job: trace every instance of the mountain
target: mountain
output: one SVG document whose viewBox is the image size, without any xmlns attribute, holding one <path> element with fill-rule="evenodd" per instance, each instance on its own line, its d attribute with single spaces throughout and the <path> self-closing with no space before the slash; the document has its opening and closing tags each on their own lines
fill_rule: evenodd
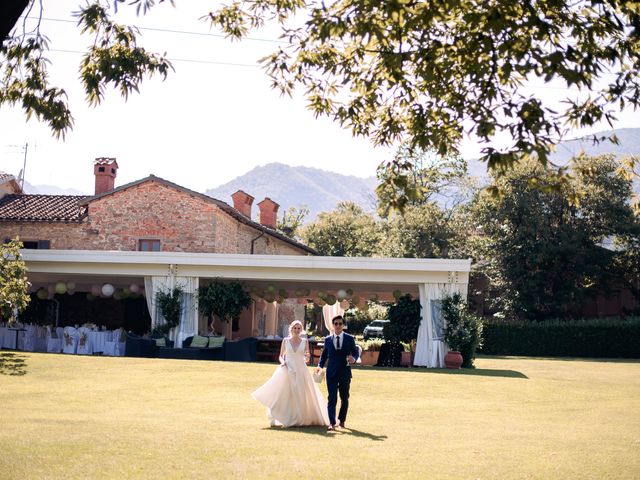
<svg viewBox="0 0 640 480">
<path fill-rule="evenodd" d="M 30 194 L 62 195 L 86 195 L 86 193 L 80 191 L 72 188 L 65 189 L 58 187 L 50 185 L 38 185 L 34 186 L 25 181 L 23 189 L 25 193 Z"/>
<path fill-rule="evenodd" d="M 257 167 L 245 174 L 227 183 L 212 189 L 206 190 L 205 194 L 221 200 L 233 205 L 231 195 L 240 189 L 256 198 L 254 204 L 268 197 L 281 205 L 279 216 L 290 207 L 298 207 L 305 205 L 311 211 L 305 220 L 312 221 L 320 212 L 333 210 L 340 201 L 354 201 L 368 211 L 374 212 L 375 208 L 375 195 L 374 191 L 377 181 L 375 177 L 363 178 L 344 175 L 319 169 L 306 167 L 294 167 L 278 163 L 271 163 L 264 166 Z M 254 216 L 257 210 L 254 205 Z"/>
<path fill-rule="evenodd" d="M 594 136 L 598 138 L 605 136 L 609 136 L 614 132 L 610 131 L 599 132 L 585 137 L 564 141 L 558 144 L 556 150 L 550 156 L 551 163 L 561 166 L 568 164 L 571 159 L 582 151 L 591 156 L 595 156 L 612 153 L 620 157 L 628 155 L 640 155 L 640 128 L 627 128 L 615 130 L 615 133 L 619 141 L 618 146 L 607 140 L 602 141 L 595 145 L 592 140 Z M 486 177 L 486 164 L 475 159 L 469 161 L 469 173 L 473 176 L 482 177 Z"/>
</svg>

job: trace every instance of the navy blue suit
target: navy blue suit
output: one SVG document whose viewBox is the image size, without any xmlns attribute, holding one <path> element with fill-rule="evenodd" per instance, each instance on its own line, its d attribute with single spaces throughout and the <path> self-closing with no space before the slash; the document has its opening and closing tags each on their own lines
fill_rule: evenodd
<svg viewBox="0 0 640 480">
<path fill-rule="evenodd" d="M 324 338 L 324 346 L 318 367 L 323 368 L 327 363 L 326 377 L 328 393 L 328 414 L 331 425 L 336 425 L 336 413 L 337 397 L 339 392 L 341 405 L 338 415 L 338 420 L 345 423 L 348 409 L 350 384 L 352 376 L 351 369 L 347 364 L 347 358 L 350 354 L 356 360 L 360 355 L 353 336 L 343 332 L 342 337 L 342 342 L 340 350 L 336 350 L 332 334 Z"/>
</svg>

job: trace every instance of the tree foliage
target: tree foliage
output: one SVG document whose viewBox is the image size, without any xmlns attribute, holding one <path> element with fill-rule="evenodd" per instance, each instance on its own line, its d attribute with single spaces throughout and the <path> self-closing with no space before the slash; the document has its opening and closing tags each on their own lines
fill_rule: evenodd
<svg viewBox="0 0 640 480">
<path fill-rule="evenodd" d="M 209 318 L 209 323 L 211 323 L 213 315 L 217 315 L 220 320 L 224 322 L 228 322 L 238 320 L 243 310 L 251 305 L 251 297 L 242 284 L 238 282 L 224 282 L 216 278 L 213 282 L 199 288 L 198 293 L 198 303 L 200 312 Z"/>
<path fill-rule="evenodd" d="M 470 185 L 470 179 L 467 173 L 467 163 L 460 155 L 450 155 L 446 157 L 442 157 L 433 151 L 426 151 L 406 145 L 401 145 L 397 150 L 392 161 L 380 163 L 377 172 L 377 177 L 380 183 L 376 189 L 376 193 L 379 205 L 378 212 L 382 217 L 388 217 L 395 212 L 403 213 L 407 207 L 421 205 L 437 200 L 447 200 L 447 203 L 457 204 Z"/>
<path fill-rule="evenodd" d="M 352 202 L 340 202 L 334 211 L 320 213 L 315 221 L 302 229 L 300 234 L 305 243 L 318 251 L 319 255 L 358 257 L 375 255 L 380 241 L 380 229 L 375 219 L 364 211 L 361 207 Z"/>
<path fill-rule="evenodd" d="M 28 293 L 28 289 L 30 285 L 27 278 L 27 270 L 26 265 L 21 256 L 20 250 L 23 246 L 18 238 L 7 243 L 0 244 L 0 320 L 7 322 L 11 322 L 15 321 L 14 313 L 23 311 L 27 306 L 30 300 Z"/>
<path fill-rule="evenodd" d="M 631 183 L 616 174 L 617 163 L 612 156 L 575 158 L 570 175 L 564 177 L 561 185 L 554 173 L 534 162 L 523 164 L 500 178 L 494 179 L 493 186 L 498 186 L 503 195 L 493 196 L 485 192 L 479 195 L 470 210 L 481 238 L 475 258 L 490 281 L 497 307 L 507 316 L 535 319 L 570 316 L 575 308 L 588 296 L 620 287 L 620 279 L 626 276 L 625 267 L 637 253 L 631 239 L 637 238 L 639 225 L 630 208 Z M 618 251 L 607 247 L 611 239 L 627 239 L 630 251 Z"/>
<path fill-rule="evenodd" d="M 158 325 L 154 328 L 154 331 L 166 335 L 174 328 L 178 326 L 180 322 L 180 317 L 183 309 L 181 297 L 184 290 L 181 286 L 177 285 L 170 289 L 160 290 L 156 292 L 156 302 L 165 321 L 165 323 Z"/>
<path fill-rule="evenodd" d="M 309 209 L 304 205 L 299 208 L 292 206 L 287 209 L 283 214 L 282 219 L 277 221 L 277 231 L 290 238 L 298 240 L 299 238 L 299 232 L 304 223 L 304 219 L 309 215 Z"/>
<path fill-rule="evenodd" d="M 271 19 L 278 21 L 286 44 L 262 60 L 275 88 L 290 95 L 296 86 L 301 87 L 314 114 L 330 117 L 357 135 L 369 137 L 379 146 L 407 140 L 412 148 L 432 149 L 444 156 L 456 153 L 465 132 L 473 135 L 486 145 L 481 156 L 491 169 L 508 167 L 526 155 L 535 154 L 537 161 L 546 166 L 550 150 L 573 127 L 587 127 L 603 120 L 612 123 L 615 108 L 640 106 L 640 14 L 636 3 L 607 0 L 514 2 L 510 0 L 428 2 L 407 0 L 272 1 L 260 0 L 239 0 L 210 13 L 209 20 L 233 38 L 242 38 Z M 573 87 L 588 94 L 566 99 L 566 108 L 557 110 L 544 102 L 540 94 L 529 94 L 522 87 L 535 82 Z M 510 139 L 506 147 L 498 150 L 491 142 L 498 136 Z"/>
<path fill-rule="evenodd" d="M 83 57 L 79 66 L 80 81 L 86 93 L 87 102 L 91 105 L 97 105 L 103 100 L 106 88 L 110 86 L 120 91 L 126 99 L 131 92 L 138 92 L 140 84 L 145 77 L 160 74 L 165 78 L 172 68 L 170 62 L 162 56 L 148 52 L 137 44 L 138 31 L 135 27 L 120 25 L 114 22 L 109 15 L 109 2 L 94 0 L 81 7 L 75 14 L 81 32 L 93 36 L 93 43 Z M 55 136 L 63 136 L 73 126 L 73 119 L 64 89 L 49 83 L 47 52 L 49 48 L 49 40 L 41 33 L 39 20 L 32 26 L 26 20 L 20 25 L 16 25 L 11 35 L 5 39 L 0 47 L 0 105 L 20 105 L 28 118 L 33 116 L 47 123 Z M 139 8 L 148 9 L 154 2 L 150 0 L 133 0 Z M 30 0 L 25 14 L 29 15 L 40 3 Z M 116 0 L 115 6 L 123 0 Z M 35 14 L 41 16 L 41 11 Z"/>
</svg>

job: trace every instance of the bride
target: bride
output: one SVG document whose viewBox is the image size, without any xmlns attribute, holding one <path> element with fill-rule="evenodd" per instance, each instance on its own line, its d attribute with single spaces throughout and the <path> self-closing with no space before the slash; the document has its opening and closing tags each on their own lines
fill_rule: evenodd
<svg viewBox="0 0 640 480">
<path fill-rule="evenodd" d="M 329 425 L 326 401 L 312 378 L 307 365 L 310 355 L 308 340 L 300 336 L 302 332 L 302 323 L 296 319 L 289 327 L 289 336 L 283 340 L 279 356 L 280 364 L 268 381 L 251 394 L 254 398 L 267 407 L 267 415 L 272 426 L 284 426 Z"/>
</svg>

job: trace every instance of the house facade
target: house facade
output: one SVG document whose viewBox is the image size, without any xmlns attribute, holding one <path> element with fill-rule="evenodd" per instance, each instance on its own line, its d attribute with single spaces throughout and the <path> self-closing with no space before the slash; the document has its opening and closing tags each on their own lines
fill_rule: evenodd
<svg viewBox="0 0 640 480">
<path fill-rule="evenodd" d="M 116 160 L 111 158 L 97 158 L 94 164 L 96 187 L 94 196 L 40 195 L 28 195 L 21 193 L 17 184 L 11 186 L 9 176 L 5 174 L 7 188 L 0 190 L 0 238 L 7 239 L 18 237 L 31 248 L 66 250 L 164 251 L 177 252 L 241 254 L 302 255 L 316 254 L 314 250 L 275 231 L 279 205 L 268 197 L 259 203 L 259 222 L 251 219 L 253 197 L 242 191 L 235 192 L 233 206 L 152 175 L 137 181 L 115 188 L 114 184 L 118 168 Z"/>
</svg>

